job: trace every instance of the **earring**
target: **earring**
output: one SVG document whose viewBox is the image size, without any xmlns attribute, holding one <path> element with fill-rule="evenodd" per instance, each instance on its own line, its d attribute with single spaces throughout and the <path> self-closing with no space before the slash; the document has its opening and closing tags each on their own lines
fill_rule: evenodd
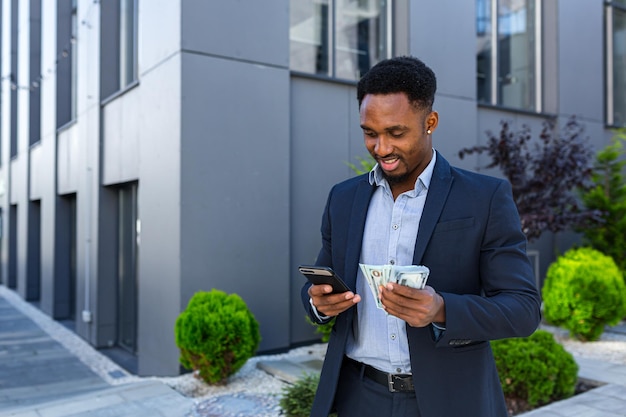
<svg viewBox="0 0 626 417">
<path fill-rule="evenodd" d="M 427 134 L 431 134 L 432 132 L 429 128 L 427 131 Z"/>
</svg>

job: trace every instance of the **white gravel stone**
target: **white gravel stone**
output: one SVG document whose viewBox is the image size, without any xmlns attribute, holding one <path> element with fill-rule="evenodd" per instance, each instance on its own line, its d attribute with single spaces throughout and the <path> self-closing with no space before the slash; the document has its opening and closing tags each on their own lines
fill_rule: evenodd
<svg viewBox="0 0 626 417">
<path fill-rule="evenodd" d="M 610 363 L 626 365 L 626 334 L 608 331 L 604 332 L 598 341 L 590 342 L 583 342 L 569 337 L 569 332 L 564 329 L 547 325 L 542 325 L 541 328 L 551 332 L 559 343 L 561 343 L 566 350 L 575 356 L 588 359 L 599 360 Z"/>
<path fill-rule="evenodd" d="M 279 396 L 288 384 L 257 368 L 257 362 L 299 357 L 309 354 L 316 357 L 323 357 L 327 345 L 322 343 L 293 349 L 286 353 L 273 355 L 256 356 L 248 360 L 244 366 L 235 374 L 228 379 L 226 385 L 208 385 L 200 379 L 193 372 L 181 376 L 168 378 L 157 378 L 168 385 L 186 396 L 196 398 L 200 400 L 231 393 L 264 394 L 272 396 Z"/>
</svg>

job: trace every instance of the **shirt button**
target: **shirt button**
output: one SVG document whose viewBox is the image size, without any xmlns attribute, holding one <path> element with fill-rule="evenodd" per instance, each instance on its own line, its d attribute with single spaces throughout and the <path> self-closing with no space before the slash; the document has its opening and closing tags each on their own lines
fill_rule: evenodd
<svg viewBox="0 0 626 417">
<path fill-rule="evenodd" d="M 396 336 L 395 334 L 391 334 L 390 338 L 393 340 L 395 340 Z"/>
<path fill-rule="evenodd" d="M 395 224 L 392 226 L 393 230 L 397 230 L 399 226 L 396 224 Z"/>
<path fill-rule="evenodd" d="M 402 371 L 402 369 L 400 368 L 396 368 L 396 373 L 401 373 Z"/>
<path fill-rule="evenodd" d="M 389 261 L 390 266 L 391 265 L 394 265 L 395 263 L 395 262 L 393 259 Z"/>
</svg>

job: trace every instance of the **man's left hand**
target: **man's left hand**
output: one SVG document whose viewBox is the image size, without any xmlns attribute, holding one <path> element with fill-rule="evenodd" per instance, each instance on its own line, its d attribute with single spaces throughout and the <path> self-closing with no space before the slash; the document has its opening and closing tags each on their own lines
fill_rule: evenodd
<svg viewBox="0 0 626 417">
<path fill-rule="evenodd" d="M 395 283 L 389 283 L 384 286 L 379 287 L 380 298 L 384 307 L 386 312 L 399 318 L 405 321 L 412 327 L 424 327 L 434 323 L 446 323 L 444 298 L 431 287 L 427 286 L 423 289 L 417 289 Z"/>
</svg>

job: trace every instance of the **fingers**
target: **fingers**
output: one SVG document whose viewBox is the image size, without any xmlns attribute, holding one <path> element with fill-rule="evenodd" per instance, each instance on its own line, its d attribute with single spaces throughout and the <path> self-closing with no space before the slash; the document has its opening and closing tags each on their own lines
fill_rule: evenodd
<svg viewBox="0 0 626 417">
<path fill-rule="evenodd" d="M 423 327 L 432 323 L 439 312 L 442 302 L 441 296 L 436 293 L 432 287 L 427 286 L 421 290 L 393 283 L 390 283 L 379 288 L 380 297 L 386 312 L 406 321 L 410 325 L 414 327 Z"/>
<path fill-rule="evenodd" d="M 338 315 L 360 301 L 360 296 L 350 291 L 338 294 L 331 294 L 332 290 L 332 287 L 328 285 L 314 285 L 309 288 L 308 293 L 312 300 L 313 304 L 319 313 L 331 317 Z"/>
</svg>

